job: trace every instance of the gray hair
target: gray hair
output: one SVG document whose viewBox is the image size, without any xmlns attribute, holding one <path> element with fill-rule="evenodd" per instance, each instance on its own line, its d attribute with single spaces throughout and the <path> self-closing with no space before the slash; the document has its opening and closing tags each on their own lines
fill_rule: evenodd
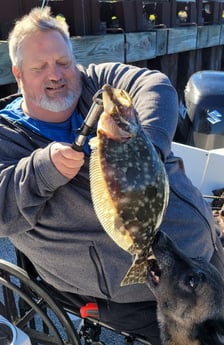
<svg viewBox="0 0 224 345">
<path fill-rule="evenodd" d="M 9 35 L 8 41 L 9 49 L 9 54 L 12 64 L 21 67 L 23 58 L 21 48 L 21 44 L 25 37 L 32 33 L 39 31 L 46 31 L 55 30 L 59 32 L 62 36 L 67 44 L 70 48 L 72 53 L 72 46 L 70 38 L 69 30 L 66 21 L 58 19 L 52 16 L 51 12 L 50 7 L 47 6 L 43 8 L 37 7 L 31 10 L 29 14 L 25 15 L 20 19 L 16 21 L 15 25 Z"/>
</svg>

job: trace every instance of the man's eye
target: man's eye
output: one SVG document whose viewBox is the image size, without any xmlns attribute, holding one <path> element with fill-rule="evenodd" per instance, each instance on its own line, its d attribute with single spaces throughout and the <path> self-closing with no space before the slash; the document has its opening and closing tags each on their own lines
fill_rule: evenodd
<svg viewBox="0 0 224 345">
<path fill-rule="evenodd" d="M 60 61 L 62 62 L 58 62 L 58 65 L 66 67 L 68 67 L 72 64 L 71 63 L 70 61 Z"/>
<path fill-rule="evenodd" d="M 39 66 L 37 67 L 33 67 L 32 70 L 35 71 L 40 71 L 44 69 L 44 66 Z"/>
</svg>

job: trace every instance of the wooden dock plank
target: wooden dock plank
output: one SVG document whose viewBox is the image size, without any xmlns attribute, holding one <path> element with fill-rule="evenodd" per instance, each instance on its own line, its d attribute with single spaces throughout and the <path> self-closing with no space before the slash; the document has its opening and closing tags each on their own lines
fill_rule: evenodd
<svg viewBox="0 0 224 345">
<path fill-rule="evenodd" d="M 128 47 L 127 52 L 127 62 L 130 62 L 146 60 L 156 57 L 156 32 L 154 31 L 151 31 L 147 32 L 127 33 L 127 43 Z"/>
<path fill-rule="evenodd" d="M 77 62 L 86 66 L 90 63 L 97 63 L 115 61 L 131 63 L 145 61 L 159 57 L 163 57 L 170 54 L 174 54 L 199 49 L 223 45 L 224 41 L 223 35 L 224 31 L 223 25 L 208 25 L 203 27 L 195 26 L 161 29 L 155 29 L 151 31 L 131 33 L 123 34 L 124 33 L 99 35 L 81 36 L 75 36 L 71 38 L 73 47 Z M 0 41 L 0 85 L 5 85 L 16 82 L 11 72 L 11 65 L 8 54 L 8 46 L 7 41 Z"/>
<path fill-rule="evenodd" d="M 220 39 L 219 43 L 220 47 L 222 45 L 224 45 L 224 25 L 220 25 Z"/>
<path fill-rule="evenodd" d="M 156 32 L 137 32 L 139 33 L 115 34 L 111 34 L 91 36 L 81 36 L 72 38 L 72 42 L 75 56 L 76 56 L 77 62 L 87 66 L 92 62 L 96 63 L 117 61 L 122 62 L 129 62 L 145 60 L 150 59 L 156 57 Z"/>
<path fill-rule="evenodd" d="M 118 61 L 123 62 L 124 60 L 124 38 L 123 34 L 109 34 L 105 35 L 81 36 L 73 37 L 71 38 L 74 54 L 76 58 L 77 62 L 85 66 L 92 62 L 97 63 L 114 61 Z"/>
<path fill-rule="evenodd" d="M 167 46 L 168 40 L 167 41 L 168 34 L 168 30 L 166 29 L 160 29 L 156 30 L 157 35 L 156 40 L 156 56 L 159 56 L 166 55 L 167 50 Z"/>
<path fill-rule="evenodd" d="M 209 25 L 205 26 L 199 26 L 198 28 L 197 47 L 198 48 L 205 48 L 209 47 L 218 46 L 220 43 L 220 38 L 221 26 L 219 25 Z"/>
<path fill-rule="evenodd" d="M 185 27 L 168 29 L 168 39 L 167 50 L 167 54 L 171 54 L 181 52 L 188 51 L 196 49 L 197 39 L 197 27 L 195 26 L 187 26 Z"/>
<path fill-rule="evenodd" d="M 11 69 L 11 64 L 8 53 L 8 45 L 6 41 L 0 41 L 0 85 L 3 85 L 13 83 L 15 82 L 15 80 L 12 74 Z"/>
</svg>

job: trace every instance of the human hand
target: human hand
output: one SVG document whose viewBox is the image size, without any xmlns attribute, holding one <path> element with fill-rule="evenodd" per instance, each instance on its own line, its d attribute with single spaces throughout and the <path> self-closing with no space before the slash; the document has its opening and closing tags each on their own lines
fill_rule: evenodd
<svg viewBox="0 0 224 345">
<path fill-rule="evenodd" d="M 85 153 L 76 151 L 68 144 L 56 142 L 51 145 L 51 149 L 50 153 L 51 159 L 53 163 L 59 172 L 64 176 L 70 179 L 71 179 L 76 176 L 84 162 L 84 154 Z"/>
</svg>

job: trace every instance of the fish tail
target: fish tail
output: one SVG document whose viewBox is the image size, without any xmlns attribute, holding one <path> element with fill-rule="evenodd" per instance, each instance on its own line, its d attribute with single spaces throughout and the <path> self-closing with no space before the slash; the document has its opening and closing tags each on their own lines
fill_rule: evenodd
<svg viewBox="0 0 224 345">
<path fill-rule="evenodd" d="M 123 279 L 120 284 L 120 286 L 125 286 L 135 284 L 142 284 L 146 282 L 147 274 L 148 261 L 146 260 L 135 260 L 132 265 Z"/>
</svg>

